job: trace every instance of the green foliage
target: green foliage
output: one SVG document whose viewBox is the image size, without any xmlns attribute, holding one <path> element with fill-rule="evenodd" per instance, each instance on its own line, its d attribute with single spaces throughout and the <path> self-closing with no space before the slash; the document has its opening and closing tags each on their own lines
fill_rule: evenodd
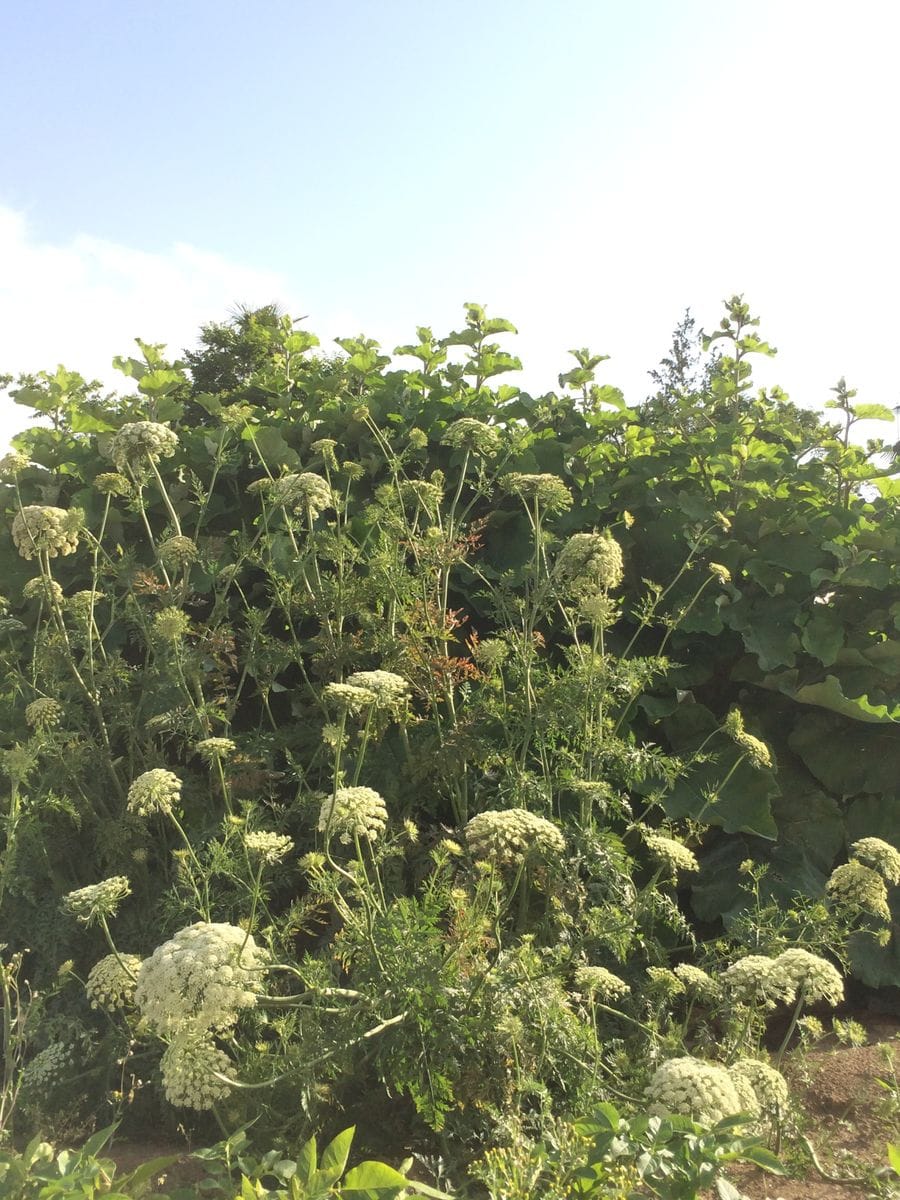
<svg viewBox="0 0 900 1200">
<path fill-rule="evenodd" d="M 735 297 L 703 353 L 687 320 L 642 409 L 596 378 L 605 357 L 579 348 L 557 394 L 533 397 L 498 379 L 521 366 L 500 342 L 514 327 L 467 303 L 463 327 L 442 338 L 421 326 L 397 365 L 367 338 L 341 338 L 334 356 L 316 355 L 316 338 L 270 307 L 203 330 L 200 350 L 177 363 L 151 343 L 117 363 L 135 390 L 112 397 L 67 370 L 21 380 L 11 396 L 50 419 L 20 435 L 2 467 L 0 749 L 6 782 L 0 888 L 4 934 L 45 1000 L 41 1028 L 20 1054 L 25 1070 L 72 1058 L 85 1103 L 171 1120 L 171 1105 L 210 1110 L 230 1129 L 254 1120 L 272 1143 L 289 1145 L 347 1113 L 365 1135 L 382 1105 L 396 1140 L 466 1160 L 498 1140 L 511 1112 L 535 1128 L 644 1086 L 649 1063 L 686 1050 L 761 1045 L 769 1009 L 746 998 L 695 1001 L 672 970 L 688 956 L 714 973 L 746 952 L 774 956 L 793 945 L 833 954 L 871 984 L 900 981 L 888 915 L 896 883 L 860 864 L 843 899 L 825 886 L 855 837 L 895 837 L 900 606 L 897 499 L 882 447 L 851 442 L 854 421 L 880 415 L 836 388 L 841 425 L 825 425 L 776 390 L 753 393 L 752 355 L 772 354 L 745 302 Z M 615 1003 L 578 980 L 618 979 Z M 195 935 L 203 953 L 182 971 L 182 944 Z"/>
</svg>

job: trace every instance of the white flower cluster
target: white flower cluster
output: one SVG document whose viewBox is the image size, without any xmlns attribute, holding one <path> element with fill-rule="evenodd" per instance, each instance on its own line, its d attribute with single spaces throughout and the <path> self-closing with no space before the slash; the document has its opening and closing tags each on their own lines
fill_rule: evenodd
<svg viewBox="0 0 900 1200">
<path fill-rule="evenodd" d="M 844 994 L 843 982 L 837 969 L 826 959 L 800 948 L 791 948 L 773 959 L 765 956 L 755 955 L 747 956 L 730 965 L 724 973 L 723 981 L 727 989 L 739 1003 L 761 1003 L 769 1009 L 779 1002 L 789 1003 L 801 992 L 805 1001 L 813 1003 L 823 1001 L 833 1006 L 841 1002 Z"/>
<path fill-rule="evenodd" d="M 504 490 L 517 495 L 526 501 L 533 500 L 541 504 L 548 513 L 563 511 L 571 507 L 573 502 L 572 494 L 559 477 L 552 474 L 526 474 L 515 472 L 505 475 L 500 482 Z"/>
<path fill-rule="evenodd" d="M 89 973 L 84 987 L 92 1008 L 113 1011 L 125 1008 L 133 1003 L 136 983 L 136 977 L 142 961 L 138 956 L 130 954 L 115 955 L 109 954 L 96 963 Z"/>
<path fill-rule="evenodd" d="M 704 970 L 688 963 L 680 963 L 674 967 L 674 974 L 682 983 L 686 992 L 703 1003 L 712 1003 L 720 996 L 720 989 L 718 983 Z"/>
<path fill-rule="evenodd" d="M 54 580 L 38 576 L 27 581 L 23 587 L 22 594 L 27 599 L 37 599 L 48 605 L 59 604 L 63 601 L 63 591 L 61 586 Z"/>
<path fill-rule="evenodd" d="M 143 773 L 132 783 L 127 796 L 127 810 L 139 816 L 146 817 L 156 813 L 169 814 L 179 805 L 181 798 L 181 780 L 173 772 L 157 767 Z"/>
<path fill-rule="evenodd" d="M 103 472 L 94 477 L 93 484 L 96 490 L 105 495 L 125 497 L 130 496 L 133 490 L 131 483 L 125 476 L 116 472 Z"/>
<path fill-rule="evenodd" d="M 876 837 L 866 837 L 855 842 L 851 847 L 851 851 L 855 858 L 878 872 L 887 883 L 894 885 L 900 884 L 900 853 L 895 847 L 883 840 Z"/>
<path fill-rule="evenodd" d="M 385 708 L 395 708 L 410 698 L 410 684 L 401 676 L 385 670 L 358 671 L 347 677 L 346 685 L 361 688 L 375 694 L 377 706 Z"/>
<path fill-rule="evenodd" d="M 27 705 L 25 711 L 25 719 L 29 726 L 40 731 L 45 731 L 57 727 L 61 722 L 64 711 L 63 705 L 57 700 L 47 697 L 40 697 Z"/>
<path fill-rule="evenodd" d="M 596 966 L 583 966 L 576 969 L 575 976 L 576 987 L 581 991 L 598 998 L 603 1002 L 615 1001 L 624 998 L 631 990 L 628 984 L 618 976 L 604 967 Z"/>
<path fill-rule="evenodd" d="M 333 507 L 334 501 L 332 490 L 326 479 L 312 472 L 305 472 L 297 474 L 287 474 L 273 481 L 269 490 L 271 502 L 297 512 L 308 511 L 312 517 L 316 517 L 327 508 Z"/>
<path fill-rule="evenodd" d="M 156 463 L 162 458 L 172 457 L 178 446 L 178 436 L 166 425 L 150 421 L 139 421 L 124 424 L 110 439 L 109 454 L 120 471 L 128 467 L 135 469 L 140 468 L 145 462 Z"/>
<path fill-rule="evenodd" d="M 789 1087 L 783 1075 L 776 1069 L 764 1062 L 754 1059 L 741 1059 L 729 1068 L 729 1073 L 742 1096 L 742 1106 L 744 1110 L 755 1115 L 762 1114 L 770 1115 L 785 1114 L 789 1103 Z M 746 1100 L 752 1098 L 752 1104 L 748 1105 Z"/>
<path fill-rule="evenodd" d="M 294 842 L 289 836 L 267 831 L 251 831 L 244 834 L 244 843 L 249 855 L 271 865 L 280 861 L 290 853 L 294 846 Z"/>
<path fill-rule="evenodd" d="M 35 1095 L 51 1096 L 67 1078 L 71 1077 L 76 1068 L 75 1046 L 70 1042 L 55 1041 L 51 1043 L 41 1051 L 27 1064 L 22 1072 L 21 1083 L 24 1090 Z"/>
<path fill-rule="evenodd" d="M 237 1020 L 241 1010 L 255 1006 L 261 985 L 259 969 L 266 963 L 266 954 L 244 930 L 230 924 L 199 922 L 179 931 L 139 965 L 134 1001 L 142 1015 L 159 1034 L 175 1036 L 183 1033 L 202 1034 L 231 1027 Z"/>
<path fill-rule="evenodd" d="M 101 591 L 89 589 L 84 589 L 74 593 L 67 598 L 65 603 L 67 612 L 80 622 L 85 623 L 90 620 L 97 604 L 105 598 L 105 594 Z"/>
<path fill-rule="evenodd" d="M 883 878 L 877 871 L 855 859 L 838 867 L 833 871 L 826 884 L 826 891 L 831 897 L 847 906 L 877 915 L 887 922 L 891 919 L 887 889 Z"/>
<path fill-rule="evenodd" d="M 384 800 L 378 792 L 366 786 L 349 786 L 338 788 L 333 796 L 327 796 L 322 804 L 318 824 L 318 830 L 337 836 L 340 842 L 347 845 L 356 837 L 374 843 L 383 833 L 389 817 Z"/>
<path fill-rule="evenodd" d="M 472 817 L 465 829 L 465 836 L 471 852 L 475 858 L 489 860 L 504 866 L 516 865 L 530 858 L 550 859 L 563 853 L 565 849 L 565 839 L 555 824 L 522 808 L 513 808 L 506 810 L 489 810 Z"/>
<path fill-rule="evenodd" d="M 7 480 L 14 480 L 16 476 L 30 465 L 30 461 L 27 456 L 18 451 L 13 451 L 0 458 L 0 479 Z"/>
<path fill-rule="evenodd" d="M 158 547 L 158 555 L 160 560 L 165 567 L 173 569 L 182 569 L 197 560 L 199 553 L 197 546 L 193 539 L 185 535 L 173 535 L 160 543 Z"/>
<path fill-rule="evenodd" d="M 678 841 L 653 831 L 643 831 L 643 837 L 651 856 L 657 864 L 675 875 L 678 871 L 695 872 L 699 870 L 699 864 L 693 852 Z"/>
<path fill-rule="evenodd" d="M 557 557 L 555 568 L 556 573 L 574 595 L 598 588 L 609 590 L 619 586 L 623 578 L 623 559 L 621 549 L 608 530 L 600 533 L 592 532 L 576 533 L 569 538 Z"/>
<path fill-rule="evenodd" d="M 656 1070 L 644 1092 L 649 1103 L 648 1110 L 650 1116 L 685 1115 L 704 1125 L 712 1125 L 728 1116 L 744 1111 L 740 1095 L 734 1081 L 726 1068 L 687 1056 L 668 1060 Z"/>
<path fill-rule="evenodd" d="M 231 1090 L 227 1081 L 217 1077 L 216 1073 L 233 1078 L 232 1064 L 227 1055 L 215 1046 L 211 1039 L 191 1033 L 183 1033 L 172 1040 L 162 1056 L 160 1066 L 166 1099 L 173 1105 L 201 1110 L 211 1109 L 219 1100 L 225 1098 Z"/>
<path fill-rule="evenodd" d="M 737 1002 L 747 1004 L 761 1004 L 770 1009 L 780 1002 L 789 1002 L 794 998 L 796 990 L 792 981 L 777 968 L 775 960 L 763 955 L 748 955 L 731 964 L 723 974 L 722 982 L 726 989 Z"/>
<path fill-rule="evenodd" d="M 122 900 L 132 893 L 129 880 L 123 876 L 112 876 L 96 884 L 70 891 L 63 900 L 63 909 L 82 923 L 89 924 L 96 920 L 105 920 L 115 914 Z"/>
<path fill-rule="evenodd" d="M 71 554 L 77 549 L 79 533 L 83 522 L 83 512 L 77 509 L 66 510 L 48 505 L 29 505 L 22 508 L 14 517 L 11 528 L 12 537 L 20 556 L 29 560 L 44 551 L 49 557 L 64 556 Z"/>
<path fill-rule="evenodd" d="M 172 606 L 167 606 L 154 615 L 152 631 L 154 636 L 164 642 L 174 643 L 180 641 L 190 630 L 190 619 L 187 613 L 180 609 Z"/>
<path fill-rule="evenodd" d="M 844 986 L 841 976 L 833 964 L 821 957 L 799 948 L 786 950 L 775 959 L 775 966 L 791 983 L 798 992 L 802 991 L 806 1001 L 812 1003 L 823 1001 L 833 1006 L 840 1003 L 844 996 Z"/>
<path fill-rule="evenodd" d="M 499 638 L 488 638 L 479 641 L 472 647 L 472 655 L 477 665 L 483 670 L 489 672 L 499 669 L 509 656 L 510 650 L 509 643 Z"/>
<path fill-rule="evenodd" d="M 498 429 L 474 418 L 463 417 L 456 420 L 445 430 L 441 438 L 443 444 L 456 448 L 472 451 L 486 457 L 496 455 L 501 443 L 501 435 Z"/>
<path fill-rule="evenodd" d="M 351 714 L 356 714 L 375 704 L 377 697 L 373 690 L 348 683 L 332 682 L 324 686 L 323 697 L 337 708 Z"/>
<path fill-rule="evenodd" d="M 200 740 L 194 745 L 194 749 L 208 764 L 228 757 L 236 751 L 236 743 L 231 738 L 214 736 Z"/>
</svg>

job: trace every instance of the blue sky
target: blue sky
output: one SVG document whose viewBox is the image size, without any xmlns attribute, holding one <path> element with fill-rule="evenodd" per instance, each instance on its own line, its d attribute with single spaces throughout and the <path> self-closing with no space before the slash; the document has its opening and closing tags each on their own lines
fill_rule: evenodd
<svg viewBox="0 0 900 1200">
<path fill-rule="evenodd" d="M 685 306 L 710 326 L 726 293 L 744 291 L 782 354 L 771 372 L 802 403 L 818 404 L 841 372 L 872 402 L 900 403 L 890 361 L 900 310 L 895 287 L 900 261 L 894 158 L 900 105 L 895 56 L 900 19 L 893 3 L 769 2 L 715 6 L 690 0 L 407 3 L 168 0 L 33 0 L 5 10 L 0 137 L 0 371 L 65 365 L 112 379 L 108 364 L 136 335 L 184 347 L 201 321 L 222 318 L 235 304 L 279 300 L 325 338 L 366 331 L 391 349 L 423 322 L 443 331 L 459 322 L 462 302 L 475 299 L 518 323 L 527 387 L 550 387 L 570 346 L 588 344 L 613 356 L 606 375 L 637 401 Z"/>
</svg>

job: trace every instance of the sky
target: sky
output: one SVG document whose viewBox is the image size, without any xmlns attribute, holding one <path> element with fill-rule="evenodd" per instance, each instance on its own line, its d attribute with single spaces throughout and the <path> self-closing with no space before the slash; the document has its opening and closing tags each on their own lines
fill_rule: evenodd
<svg viewBox="0 0 900 1200">
<path fill-rule="evenodd" d="M 190 348 L 201 323 L 225 319 L 237 306 L 278 302 L 324 340 L 365 332 L 391 350 L 427 323 L 439 334 L 460 327 L 463 303 L 474 300 L 517 324 L 522 387 L 545 391 L 569 365 L 568 348 L 586 345 L 611 357 L 600 375 L 637 404 L 686 307 L 706 329 L 717 325 L 725 296 L 743 292 L 780 355 L 760 368 L 760 382 L 780 383 L 798 403 L 818 408 L 842 374 L 865 401 L 900 406 L 900 382 L 890 360 L 900 324 L 900 222 L 897 217 L 896 145 L 900 118 L 900 7 L 891 0 L 758 0 L 753 6 L 678 0 L 417 0 L 258 0 L 76 0 L 6 1 L 0 55 L 0 373 L 68 367 L 118 386 L 111 358 L 132 351 L 134 337 Z M 23 410 L 0 396 L 0 443 L 23 426 Z M 867 431 L 895 438 L 890 424 Z"/>
</svg>

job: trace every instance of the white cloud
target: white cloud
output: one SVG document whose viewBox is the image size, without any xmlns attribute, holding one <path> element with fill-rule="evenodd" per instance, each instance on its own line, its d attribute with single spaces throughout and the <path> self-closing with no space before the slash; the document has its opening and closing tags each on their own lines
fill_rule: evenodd
<svg viewBox="0 0 900 1200">
<path fill-rule="evenodd" d="M 21 214 L 0 207 L 0 372 L 13 373 L 53 370 L 58 363 L 117 388 L 128 382 L 111 367 L 113 355 L 132 353 L 136 335 L 150 342 L 167 342 L 174 354 L 193 344 L 200 324 L 226 317 L 236 304 L 289 303 L 286 281 L 273 272 L 255 270 L 182 242 L 160 253 L 151 253 L 82 234 L 66 244 L 55 244 L 35 238 Z M 27 422 L 27 414 L 6 397 L 0 398 L 0 441 L 4 442 Z"/>
</svg>

